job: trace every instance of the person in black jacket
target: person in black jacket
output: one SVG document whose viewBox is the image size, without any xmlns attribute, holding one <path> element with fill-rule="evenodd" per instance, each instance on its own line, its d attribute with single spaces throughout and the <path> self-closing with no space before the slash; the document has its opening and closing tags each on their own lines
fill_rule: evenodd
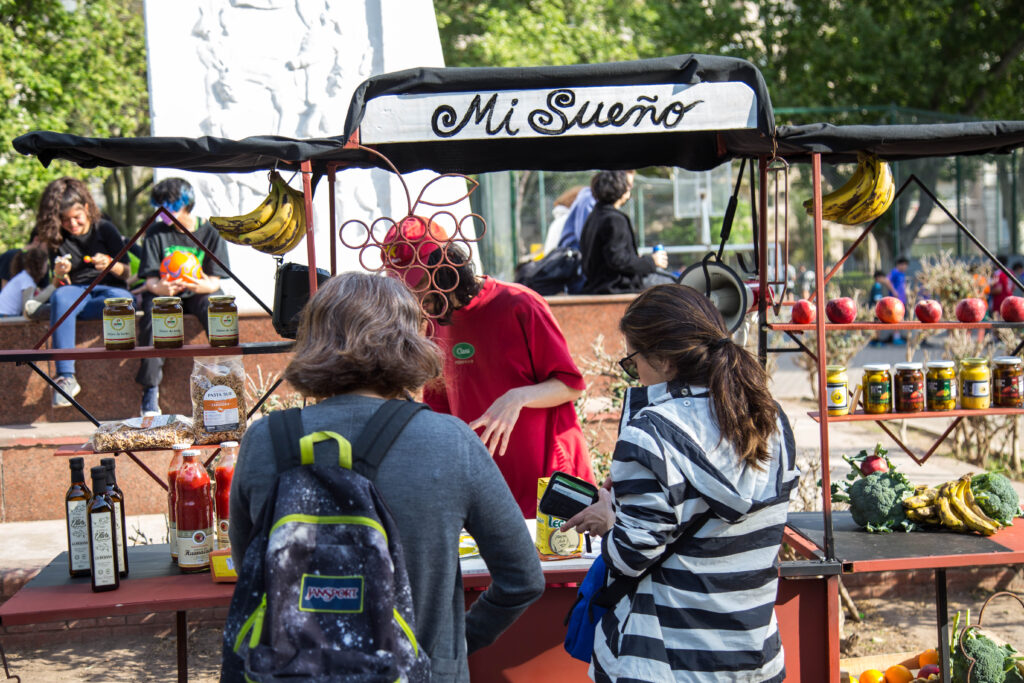
<svg viewBox="0 0 1024 683">
<path fill-rule="evenodd" d="M 638 292 L 654 282 L 644 276 L 654 276 L 658 268 L 668 268 L 667 255 L 663 252 L 642 256 L 638 254 L 635 235 L 629 218 L 618 209 L 630 198 L 633 181 L 633 171 L 600 171 L 591 180 L 591 190 L 597 203 L 584 225 L 581 236 L 581 250 L 583 257 L 583 270 L 586 280 L 582 294 L 608 294 Z M 670 282 L 667 275 L 657 281 Z"/>
</svg>

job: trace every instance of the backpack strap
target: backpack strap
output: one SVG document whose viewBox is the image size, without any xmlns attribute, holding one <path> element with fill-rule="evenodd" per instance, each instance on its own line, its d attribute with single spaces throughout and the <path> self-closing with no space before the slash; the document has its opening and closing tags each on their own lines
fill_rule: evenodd
<svg viewBox="0 0 1024 683">
<path fill-rule="evenodd" d="M 679 537 L 667 546 L 659 558 L 642 573 L 636 577 L 617 576 L 611 577 L 611 582 L 597 592 L 592 600 L 595 605 L 612 608 L 624 597 L 635 591 L 641 580 L 649 575 L 671 556 L 682 550 L 684 545 L 715 515 L 710 508 L 692 519 Z"/>
<path fill-rule="evenodd" d="M 292 408 L 281 411 L 272 411 L 268 417 L 270 434 L 278 472 L 282 472 L 295 466 L 300 462 L 299 444 L 303 434 L 303 429 L 301 417 L 301 408 Z"/>
<path fill-rule="evenodd" d="M 396 439 L 416 413 L 427 408 L 426 404 L 405 400 L 390 399 L 380 406 L 370 419 L 360 434 L 352 450 L 355 455 L 353 467 L 357 472 L 371 481 L 374 481 L 381 462 Z"/>
</svg>

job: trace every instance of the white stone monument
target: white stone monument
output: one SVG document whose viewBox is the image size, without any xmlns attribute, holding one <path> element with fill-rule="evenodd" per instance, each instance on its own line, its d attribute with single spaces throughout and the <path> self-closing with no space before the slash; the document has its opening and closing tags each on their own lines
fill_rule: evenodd
<svg viewBox="0 0 1024 683">
<path fill-rule="evenodd" d="M 255 135 L 278 135 L 296 138 L 342 136 L 351 93 L 362 81 L 373 75 L 420 66 L 444 66 L 432 0 L 145 0 L 152 135 L 240 139 Z M 395 175 L 379 170 L 339 170 L 336 197 L 338 224 L 355 218 L 369 224 L 382 215 L 399 220 L 407 213 L 406 197 Z M 268 193 L 267 173 L 213 174 L 155 169 L 156 180 L 180 175 L 196 187 L 196 216 L 237 215 L 253 209 Z M 273 304 L 274 258 L 246 246 L 229 245 L 230 267 L 268 306 Z M 328 184 L 324 177 L 313 198 L 317 267 L 330 268 Z M 453 199 L 465 195 L 465 182 L 444 178 L 430 191 Z M 360 269 L 357 253 L 337 243 L 338 271 Z M 424 171 L 405 175 L 413 199 L 436 174 Z M 261 310 L 234 282 L 225 282 L 224 291 L 237 295 L 241 311 Z M 284 260 L 307 263 L 305 241 Z M 458 217 L 470 213 L 468 200 L 452 209 Z M 303 184 L 298 173 L 289 182 L 299 190 Z"/>
</svg>

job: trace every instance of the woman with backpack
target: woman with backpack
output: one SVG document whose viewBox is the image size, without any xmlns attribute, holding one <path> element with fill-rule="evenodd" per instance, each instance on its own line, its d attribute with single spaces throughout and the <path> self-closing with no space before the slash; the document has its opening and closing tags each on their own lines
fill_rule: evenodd
<svg viewBox="0 0 1024 683">
<path fill-rule="evenodd" d="M 429 656 L 433 681 L 469 681 L 467 654 L 492 643 L 543 591 L 544 581 L 532 542 L 516 503 L 489 453 L 475 433 L 458 418 L 425 410 L 417 411 L 387 451 L 373 479 L 397 526 L 412 595 L 416 644 Z M 388 399 L 407 398 L 440 373 L 441 361 L 436 346 L 419 333 L 422 319 L 418 301 L 401 282 L 387 277 L 351 272 L 333 277 L 322 286 L 303 311 L 294 350 L 284 377 L 306 397 L 318 400 L 300 411 L 303 433 L 334 432 L 355 445 L 370 418 Z M 230 498 L 230 539 L 234 564 L 241 569 L 252 529 L 280 473 L 268 418 L 253 422 L 242 441 Z M 493 581 L 467 612 L 459 572 L 459 536 L 463 527 L 475 539 Z M 352 449 L 353 462 L 361 455 Z"/>
<path fill-rule="evenodd" d="M 596 629 L 590 674 L 595 681 L 784 681 L 784 657 L 774 612 L 778 578 L 776 564 L 791 491 L 797 482 L 793 438 L 787 419 L 769 393 L 766 374 L 754 356 L 733 342 L 718 310 L 694 288 L 672 284 L 647 289 L 629 305 L 620 323 L 629 354 L 619 362 L 625 372 L 646 386 L 629 390 L 611 469 L 611 490 L 600 489 L 599 501 L 568 521 L 566 527 L 603 535 L 602 554 L 612 581 L 640 581 L 604 615 Z"/>
</svg>

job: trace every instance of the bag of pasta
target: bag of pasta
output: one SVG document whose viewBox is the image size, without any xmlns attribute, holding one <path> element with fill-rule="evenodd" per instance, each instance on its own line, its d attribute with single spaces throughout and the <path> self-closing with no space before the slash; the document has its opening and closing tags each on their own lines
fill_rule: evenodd
<svg viewBox="0 0 1024 683">
<path fill-rule="evenodd" d="M 191 418 L 181 415 L 159 415 L 150 417 L 132 418 L 121 421 L 105 422 L 96 429 L 91 438 L 90 443 L 94 452 L 120 452 L 134 450 L 169 448 L 178 443 L 191 443 L 193 438 L 193 426 Z"/>
<path fill-rule="evenodd" d="M 220 443 L 226 441 L 240 441 L 247 424 L 247 406 L 245 394 L 245 371 L 241 356 L 195 357 L 190 381 L 195 441 L 197 445 Z"/>
</svg>

